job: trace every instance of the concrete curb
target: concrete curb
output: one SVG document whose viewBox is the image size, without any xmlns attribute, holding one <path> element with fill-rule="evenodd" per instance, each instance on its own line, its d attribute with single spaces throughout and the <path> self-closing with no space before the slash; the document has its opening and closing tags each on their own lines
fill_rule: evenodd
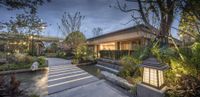
<svg viewBox="0 0 200 97">
<path fill-rule="evenodd" d="M 30 72 L 35 72 L 30 69 L 21 69 L 19 70 L 14 70 L 4 71 L 0 72 L 0 75 L 4 75 L 8 74 L 17 73 Z M 48 67 L 42 67 L 44 68 L 40 68 L 34 71 L 47 71 L 48 69 Z"/>
<path fill-rule="evenodd" d="M 127 82 L 126 80 L 111 73 L 105 71 L 101 71 L 101 75 L 107 80 L 113 83 L 114 84 L 115 84 L 127 90 L 129 90 L 133 87 L 135 86 L 129 83 L 128 84 L 128 80 Z"/>
<path fill-rule="evenodd" d="M 81 66 L 94 65 L 97 63 L 95 62 L 89 62 L 85 63 L 73 64 L 71 65 Z"/>
</svg>

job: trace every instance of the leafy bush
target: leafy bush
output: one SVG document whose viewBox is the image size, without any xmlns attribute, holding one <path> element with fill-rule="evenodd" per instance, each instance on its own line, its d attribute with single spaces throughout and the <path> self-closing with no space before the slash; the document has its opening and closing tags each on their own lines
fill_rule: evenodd
<svg viewBox="0 0 200 97">
<path fill-rule="evenodd" d="M 29 64 L 33 62 L 33 57 L 26 54 L 16 53 L 15 55 L 14 53 L 15 63 L 18 64 L 24 63 Z"/>
<path fill-rule="evenodd" d="M 79 62 L 79 60 L 75 58 L 73 59 L 72 60 L 72 64 L 78 64 Z"/>
<path fill-rule="evenodd" d="M 56 56 L 60 58 L 66 58 L 66 53 L 62 51 L 58 51 Z"/>
<path fill-rule="evenodd" d="M 200 69 L 200 43 L 194 43 L 192 46 L 192 51 L 193 57 L 191 59 L 192 63 L 194 64 L 196 68 Z"/>
<path fill-rule="evenodd" d="M 82 45 L 86 43 L 86 39 L 85 35 L 81 32 L 77 32 L 79 31 L 75 32 L 72 32 L 66 37 L 65 41 L 71 49 L 75 49 Z"/>
<path fill-rule="evenodd" d="M 13 64 L 6 64 L 0 65 L 0 71 L 14 70 L 21 69 L 29 69 L 30 68 L 32 64 L 21 64 L 23 63 L 19 64 L 11 63 Z"/>
<path fill-rule="evenodd" d="M 0 52 L 0 58 L 6 58 L 6 53 L 2 52 Z"/>
<path fill-rule="evenodd" d="M 40 65 L 45 65 L 46 60 L 45 57 L 41 56 L 37 58 L 37 62 L 38 61 Z"/>
<path fill-rule="evenodd" d="M 165 47 L 159 48 L 159 45 L 156 44 L 152 46 L 154 47 L 151 48 L 151 52 L 153 56 L 157 58 L 161 63 L 169 63 L 171 58 L 175 57 L 175 51 L 171 48 Z"/>
<path fill-rule="evenodd" d="M 90 61 L 94 61 L 95 60 L 94 53 L 93 55 L 92 51 L 90 51 L 86 45 L 82 45 L 82 46 L 77 47 L 74 52 L 76 53 L 74 55 L 76 56 L 74 58 L 76 62 L 78 59 L 78 63 L 80 63 Z"/>
<path fill-rule="evenodd" d="M 120 71 L 119 75 L 123 77 L 133 76 L 137 76 L 140 75 L 139 64 L 136 64 L 136 60 L 131 56 L 125 56 L 121 58 L 120 62 L 123 67 L 124 68 Z"/>
<path fill-rule="evenodd" d="M 45 53 L 45 56 L 48 57 L 56 57 L 57 55 L 57 53 Z"/>
</svg>

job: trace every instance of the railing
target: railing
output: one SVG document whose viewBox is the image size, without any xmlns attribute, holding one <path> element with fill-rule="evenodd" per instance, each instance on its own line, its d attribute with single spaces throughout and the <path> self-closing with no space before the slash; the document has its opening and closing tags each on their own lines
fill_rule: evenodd
<svg viewBox="0 0 200 97">
<path fill-rule="evenodd" d="M 129 55 L 133 55 L 134 51 L 132 50 L 101 50 L 100 52 L 99 50 L 100 56 L 100 58 L 104 58 L 113 59 L 117 60 L 124 56 Z"/>
</svg>

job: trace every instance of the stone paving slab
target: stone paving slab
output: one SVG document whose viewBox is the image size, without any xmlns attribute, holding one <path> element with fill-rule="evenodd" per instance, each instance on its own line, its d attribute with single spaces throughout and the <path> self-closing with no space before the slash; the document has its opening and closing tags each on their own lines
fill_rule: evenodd
<svg viewBox="0 0 200 97">
<path fill-rule="evenodd" d="M 51 95 L 47 96 L 50 97 L 130 97 L 126 95 L 120 91 L 112 87 L 103 80 L 98 80 L 100 81 L 96 81 L 96 82 L 85 85 L 70 89 L 66 91 L 64 91 Z"/>
<path fill-rule="evenodd" d="M 48 82 L 48 96 L 46 97 L 128 97 L 128 96 L 116 89 L 108 84 L 103 80 L 100 80 L 94 76 L 79 68 L 71 64 L 72 63 L 68 60 L 61 59 L 55 58 L 48 58 L 49 67 Z"/>
<path fill-rule="evenodd" d="M 83 70 L 71 64 L 70 61 L 65 60 L 61 59 L 51 58 L 47 60 L 49 60 L 49 65 L 48 82 L 48 94 L 50 95 L 62 91 L 76 87 L 87 84 L 93 82 L 98 81 L 98 78 L 95 77 L 89 74 Z"/>
</svg>

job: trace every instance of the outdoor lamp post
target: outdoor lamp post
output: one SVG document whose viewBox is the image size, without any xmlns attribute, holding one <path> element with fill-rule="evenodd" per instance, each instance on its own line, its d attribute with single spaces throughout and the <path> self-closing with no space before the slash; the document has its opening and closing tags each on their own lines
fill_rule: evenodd
<svg viewBox="0 0 200 97">
<path fill-rule="evenodd" d="M 163 71 L 169 68 L 169 66 L 164 64 L 162 64 L 155 58 L 149 58 L 145 60 L 144 60 L 140 66 L 144 69 L 143 70 L 142 83 L 138 84 L 137 87 L 138 97 L 150 97 L 151 94 L 152 96 L 153 97 L 164 97 L 164 93 L 166 89 L 164 89 L 164 80 Z M 145 92 L 142 91 L 149 91 L 147 92 L 143 93 Z"/>
<path fill-rule="evenodd" d="M 167 69 L 168 69 L 168 65 L 161 65 L 161 63 L 156 60 L 158 59 L 153 58 L 149 58 L 145 60 L 144 60 L 142 64 L 141 63 L 141 67 L 143 67 L 143 76 L 142 83 L 143 83 L 156 88 L 159 89 L 161 89 L 164 85 L 163 71 Z"/>
</svg>

